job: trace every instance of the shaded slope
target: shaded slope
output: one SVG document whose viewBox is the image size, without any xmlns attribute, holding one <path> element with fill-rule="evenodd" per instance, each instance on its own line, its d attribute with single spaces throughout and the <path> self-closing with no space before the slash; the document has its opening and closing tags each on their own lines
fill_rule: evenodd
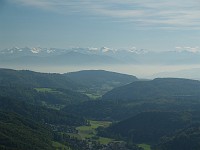
<svg viewBox="0 0 200 150">
<path fill-rule="evenodd" d="M 49 130 L 31 120 L 23 118 L 22 116 L 12 113 L 11 113 L 0 111 L 0 149 L 3 150 L 28 150 L 26 149 L 33 150 L 53 150 L 52 146 L 52 136 Z"/>
<path fill-rule="evenodd" d="M 18 114 L 24 117 L 28 118 L 37 122 L 50 124 L 59 125 L 66 125 L 77 126 L 84 125 L 86 122 L 86 120 L 82 117 L 77 116 L 73 114 L 65 113 L 57 110 L 49 109 L 45 107 L 35 105 L 27 104 L 26 102 L 22 102 L 16 99 L 4 97 L 0 97 L 0 110 L 8 112 L 10 112 Z"/>
<path fill-rule="evenodd" d="M 41 105 L 45 104 L 50 105 L 61 105 L 76 104 L 81 102 L 90 100 L 86 95 L 73 91 L 67 89 L 63 89 L 39 88 L 34 89 L 34 88 L 25 87 L 7 86 L 0 86 L 0 96 L 12 98 L 27 102 L 33 104 L 37 104 Z"/>
<path fill-rule="evenodd" d="M 194 124 L 188 127 L 183 129 L 180 131 L 176 133 L 171 136 L 166 137 L 162 138 L 161 142 L 156 146 L 153 148 L 156 150 L 199 150 L 200 144 L 200 124 L 198 123 L 196 124 Z"/>
<path fill-rule="evenodd" d="M 141 113 L 135 116 L 128 119 L 122 121 L 118 123 L 114 124 L 105 130 L 105 134 L 110 135 L 112 135 L 122 137 L 137 143 L 154 143 L 158 142 L 161 137 L 171 134 L 185 127 L 193 121 L 192 115 L 193 114 L 180 112 L 181 113 L 171 112 L 159 112 L 153 111 L 155 112 L 147 112 Z M 200 119 L 198 116 L 198 119 L 196 117 L 196 120 Z"/>
<path fill-rule="evenodd" d="M 111 91 L 105 94 L 103 97 L 104 100 L 129 100 L 127 101 L 141 100 L 145 101 L 164 98 L 170 99 L 168 98 L 175 99 L 187 99 L 189 100 L 194 99 L 198 99 L 200 96 L 200 81 L 194 80 L 185 79 L 171 78 L 159 78 L 151 81 L 142 81 L 134 82 L 128 85 L 114 89 Z"/>
</svg>

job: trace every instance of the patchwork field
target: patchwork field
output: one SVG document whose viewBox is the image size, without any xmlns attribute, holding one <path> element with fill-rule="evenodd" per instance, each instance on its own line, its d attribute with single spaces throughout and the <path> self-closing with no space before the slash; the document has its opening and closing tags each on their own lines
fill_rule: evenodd
<svg viewBox="0 0 200 150">
<path fill-rule="evenodd" d="M 97 136 L 96 133 L 97 135 L 96 129 L 99 127 L 108 127 L 111 123 L 112 122 L 104 121 L 90 121 L 90 126 L 82 126 L 75 128 L 78 130 L 78 134 L 81 138 L 82 139 L 90 139 L 100 142 L 102 144 L 108 144 L 110 142 L 114 141 L 114 139 L 106 138 Z"/>
</svg>

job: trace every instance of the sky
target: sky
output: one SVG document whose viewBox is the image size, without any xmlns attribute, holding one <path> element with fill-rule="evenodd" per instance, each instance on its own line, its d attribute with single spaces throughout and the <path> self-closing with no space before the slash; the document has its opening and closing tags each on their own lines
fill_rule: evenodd
<svg viewBox="0 0 200 150">
<path fill-rule="evenodd" d="M 0 49 L 9 48 L 16 46 L 19 47 L 44 47 L 48 48 L 91 47 L 97 47 L 126 48 L 135 47 L 139 49 L 145 49 L 155 51 L 164 51 L 184 48 L 187 47 L 191 49 L 199 49 L 200 45 L 200 1 L 194 0 L 112 0 L 0 0 Z"/>
</svg>

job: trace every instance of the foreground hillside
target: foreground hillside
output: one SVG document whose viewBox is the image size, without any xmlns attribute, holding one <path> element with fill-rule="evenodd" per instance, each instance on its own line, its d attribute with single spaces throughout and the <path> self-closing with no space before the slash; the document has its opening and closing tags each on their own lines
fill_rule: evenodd
<svg viewBox="0 0 200 150">
<path fill-rule="evenodd" d="M 49 130 L 43 126 L 33 121 L 34 120 L 27 119 L 21 116 L 14 113 L 0 111 L 0 149 L 3 150 L 28 150 L 26 149 L 32 150 L 36 150 L 34 149 L 41 150 L 53 150 L 52 144 L 51 144 L 53 136 Z"/>
<path fill-rule="evenodd" d="M 160 143 L 153 148 L 156 150 L 180 150 L 178 149 L 185 150 L 199 150 L 200 144 L 200 124 L 198 123 L 197 123 L 189 126 L 178 131 L 172 135 L 167 136 L 161 139 Z"/>
</svg>

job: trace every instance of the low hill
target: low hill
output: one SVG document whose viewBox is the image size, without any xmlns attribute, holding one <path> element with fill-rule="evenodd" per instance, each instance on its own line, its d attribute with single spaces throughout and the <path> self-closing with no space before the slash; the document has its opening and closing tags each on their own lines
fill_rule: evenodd
<svg viewBox="0 0 200 150">
<path fill-rule="evenodd" d="M 109 92 L 104 95 L 103 94 L 103 99 L 106 100 L 112 100 L 117 101 L 115 100 L 139 101 L 146 101 L 165 98 L 163 99 L 176 99 L 183 100 L 187 99 L 190 100 L 195 99 L 199 99 L 200 97 L 200 81 L 194 80 L 185 79 L 171 78 L 158 78 L 151 81 L 142 81 L 134 82 L 130 84 L 117 88 L 116 88 Z"/>
<path fill-rule="evenodd" d="M 138 80 L 135 76 L 124 74 L 113 72 L 102 70 L 82 70 L 84 71 L 72 72 L 65 74 L 65 75 L 71 79 L 79 82 L 89 86 L 94 86 L 101 84 L 103 87 L 103 84 L 109 83 L 113 85 L 114 86 L 119 86 L 127 84 Z"/>
<path fill-rule="evenodd" d="M 80 85 L 74 82 L 61 74 L 51 73 L 42 73 L 25 70 L 20 70 L 4 69 L 0 69 L 0 85 L 3 86 L 11 86 L 9 85 L 22 86 L 31 87 L 35 88 L 39 87 L 46 88 L 44 87 L 53 88 L 58 88 L 71 89 L 75 89 L 78 87 L 80 87 Z"/>
<path fill-rule="evenodd" d="M 91 91 L 101 91 L 101 93 L 104 93 L 114 88 L 128 84 L 138 80 L 135 76 L 124 74 L 113 72 L 101 70 L 82 70 L 84 71 L 72 72 L 65 74 L 65 76 L 69 78 L 73 81 L 75 81 L 85 86 Z"/>
</svg>

